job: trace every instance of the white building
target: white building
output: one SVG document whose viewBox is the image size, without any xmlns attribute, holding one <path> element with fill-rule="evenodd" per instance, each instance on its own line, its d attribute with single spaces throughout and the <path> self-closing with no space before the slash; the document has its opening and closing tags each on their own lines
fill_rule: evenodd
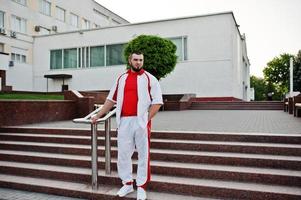
<svg viewBox="0 0 301 200">
<path fill-rule="evenodd" d="M 129 22 L 92 0 L 78 1 L 80 0 L 0 0 L 0 52 L 7 53 L 10 55 L 2 54 L 0 53 L 0 65 L 3 61 L 7 64 L 6 60 L 10 60 L 10 68 L 8 65 L 1 65 L 0 70 L 6 70 L 6 79 L 7 85 L 12 85 L 14 90 L 33 90 L 34 75 L 33 68 L 33 52 L 34 36 L 49 34 L 54 34 L 62 32 L 78 30 L 95 28 L 120 24 L 129 23 Z"/>
<path fill-rule="evenodd" d="M 13 90 L 54 91 L 61 91 L 63 82 L 60 77 L 66 75 L 63 85 L 68 85 L 68 89 L 83 90 L 109 90 L 117 76 L 125 70 L 122 54 L 123 45 L 140 34 L 155 35 L 171 39 L 177 46 L 178 62 L 174 71 L 160 82 L 164 94 L 194 93 L 199 97 L 232 97 L 245 100 L 250 100 L 249 93 L 250 84 L 249 79 L 249 61 L 247 56 L 245 36 L 240 34 L 236 21 L 232 12 L 205 15 L 131 24 L 114 14 L 111 15 L 119 20 L 120 24 L 109 24 L 93 29 L 79 30 L 31 37 L 32 53 L 32 60 L 19 71 L 11 66 L 7 71 L 8 84 L 13 85 Z M 45 75 L 52 78 L 46 80 Z"/>
</svg>

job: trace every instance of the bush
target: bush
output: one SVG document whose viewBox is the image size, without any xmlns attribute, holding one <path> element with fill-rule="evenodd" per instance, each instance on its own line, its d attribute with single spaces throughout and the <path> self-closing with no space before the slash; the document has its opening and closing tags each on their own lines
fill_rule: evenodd
<svg viewBox="0 0 301 200">
<path fill-rule="evenodd" d="M 144 64 L 143 68 L 147 71 L 153 75 L 158 79 L 164 78 L 167 74 L 171 73 L 174 69 L 177 61 L 176 50 L 176 45 L 172 41 L 157 36 L 147 35 L 140 35 L 128 43 L 125 48 L 124 53 L 125 60 L 127 61 L 129 56 L 132 52 L 141 51 L 144 55 Z M 131 68 L 128 64 L 126 68 Z"/>
</svg>

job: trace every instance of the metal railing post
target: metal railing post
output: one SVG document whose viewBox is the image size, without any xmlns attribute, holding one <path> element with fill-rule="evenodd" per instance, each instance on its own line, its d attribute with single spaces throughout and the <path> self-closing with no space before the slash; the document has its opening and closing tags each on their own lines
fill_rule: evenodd
<svg viewBox="0 0 301 200">
<path fill-rule="evenodd" d="M 91 155 L 92 173 L 92 188 L 93 190 L 97 190 L 98 186 L 98 168 L 97 163 L 98 165 L 97 146 L 97 124 L 91 124 Z"/>
<path fill-rule="evenodd" d="M 111 146 L 110 142 L 111 140 L 110 136 L 111 126 L 111 118 L 108 118 L 105 122 L 105 170 L 106 174 L 111 174 Z"/>
<path fill-rule="evenodd" d="M 115 109 L 111 111 L 103 117 L 97 120 L 97 123 L 91 123 L 91 117 L 96 114 L 100 111 L 101 107 L 100 107 L 95 110 L 86 116 L 87 117 L 81 118 L 73 119 L 73 122 L 78 123 L 82 123 L 91 124 L 91 157 L 92 179 L 92 190 L 97 190 L 98 188 L 98 156 L 97 152 L 98 148 L 97 139 L 97 124 L 100 123 L 105 123 L 105 170 L 106 174 L 111 174 L 111 153 L 110 155 L 111 147 L 111 143 L 110 145 L 111 139 L 110 133 L 111 129 L 111 118 L 116 112 L 116 107 Z"/>
</svg>

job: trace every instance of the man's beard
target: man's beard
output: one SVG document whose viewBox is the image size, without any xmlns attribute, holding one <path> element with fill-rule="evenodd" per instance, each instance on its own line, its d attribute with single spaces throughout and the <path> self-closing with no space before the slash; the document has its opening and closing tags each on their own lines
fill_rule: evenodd
<svg viewBox="0 0 301 200">
<path fill-rule="evenodd" d="M 137 68 L 136 68 L 132 66 L 131 65 L 131 69 L 136 72 L 139 72 L 142 68 L 143 67 Z"/>
</svg>

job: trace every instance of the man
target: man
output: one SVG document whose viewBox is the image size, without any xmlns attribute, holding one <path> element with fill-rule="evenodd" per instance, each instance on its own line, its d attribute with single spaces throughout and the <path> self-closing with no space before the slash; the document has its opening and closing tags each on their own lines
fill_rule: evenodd
<svg viewBox="0 0 301 200">
<path fill-rule="evenodd" d="M 123 187 L 118 191 L 117 195 L 123 197 L 134 191 L 133 187 L 132 166 L 132 162 L 131 158 L 136 147 L 138 154 L 138 165 L 136 181 L 137 189 L 137 200 L 142 200 L 146 199 L 146 194 L 145 190 L 147 184 L 150 180 L 150 149 L 150 138 L 151 120 L 158 111 L 163 103 L 161 89 L 158 80 L 152 75 L 143 69 L 144 57 L 142 53 L 138 52 L 134 52 L 129 56 L 128 61 L 130 68 L 127 72 L 118 77 L 118 78 L 111 90 L 104 105 L 97 115 L 92 118 L 92 123 L 94 123 L 101 117 L 107 113 L 114 105 L 116 102 L 116 119 L 118 131 L 117 139 L 118 151 L 118 163 L 117 161 L 118 174 L 122 181 Z"/>
</svg>

